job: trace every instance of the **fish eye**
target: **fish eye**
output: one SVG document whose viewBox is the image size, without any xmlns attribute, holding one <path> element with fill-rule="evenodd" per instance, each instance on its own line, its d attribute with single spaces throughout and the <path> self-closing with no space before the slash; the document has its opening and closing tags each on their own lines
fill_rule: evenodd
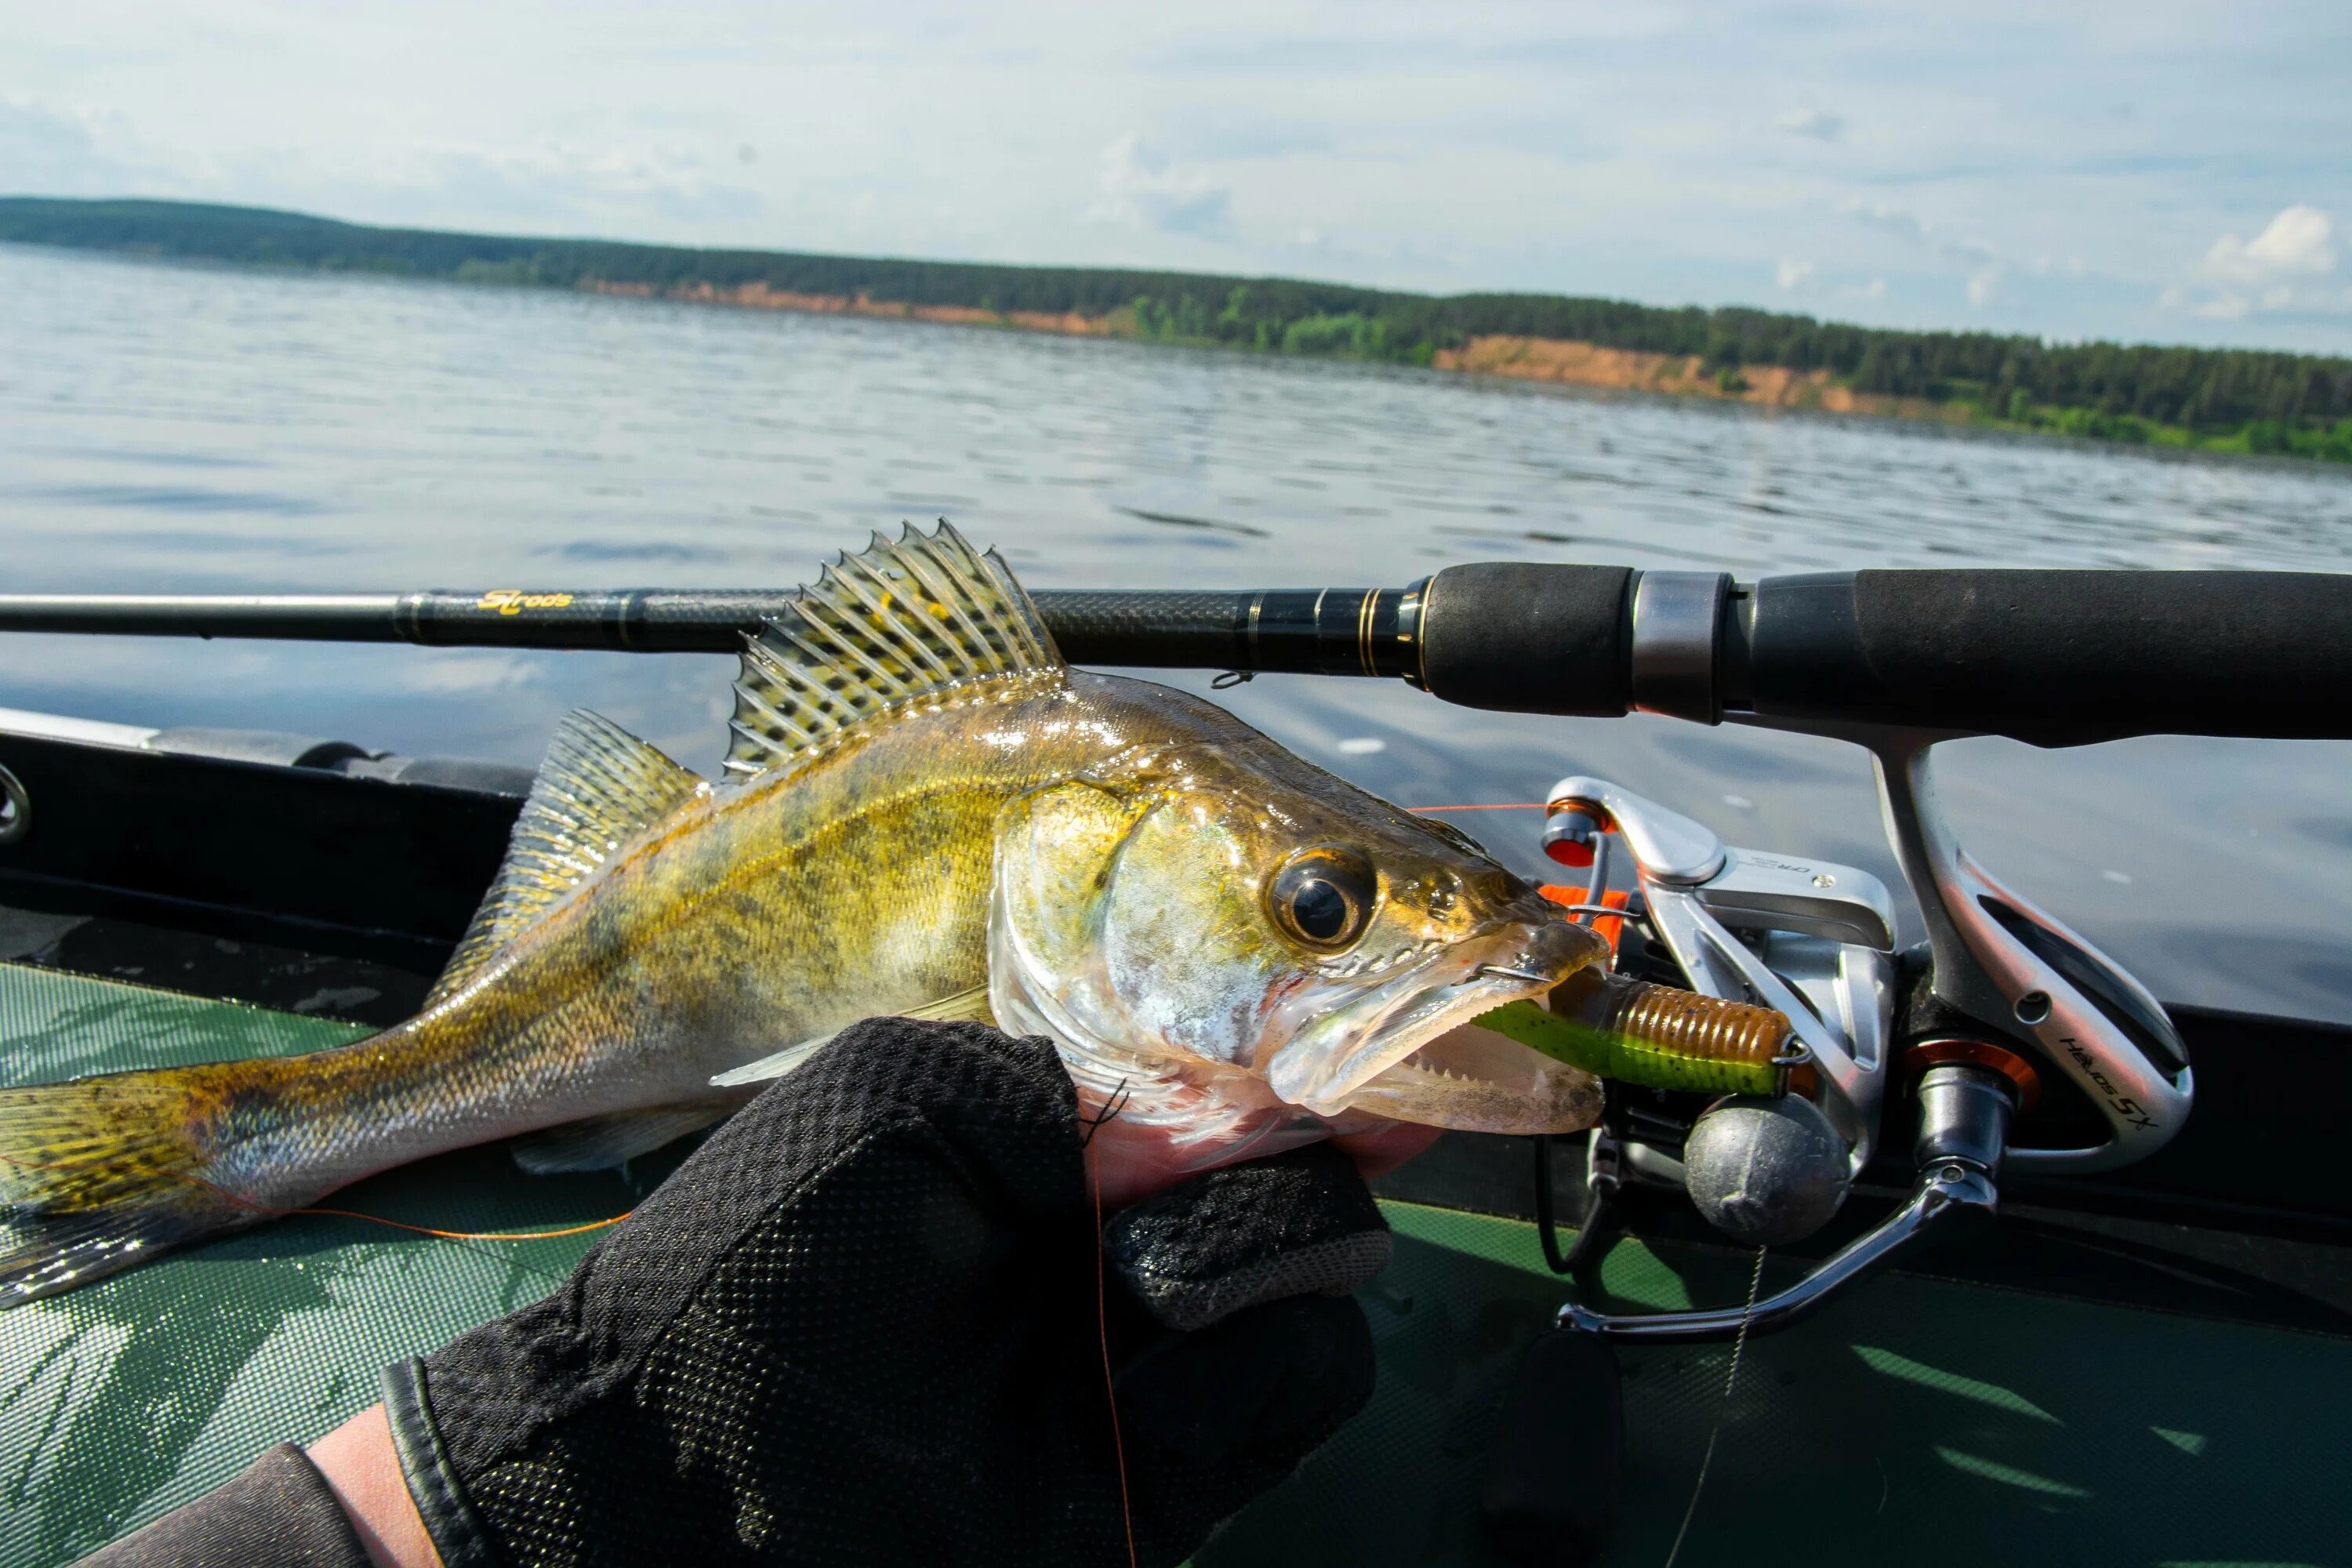
<svg viewBox="0 0 2352 1568">
<path fill-rule="evenodd" d="M 1304 946 L 1331 952 L 1356 942 L 1367 927 L 1378 898 L 1378 881 L 1373 868 L 1360 853 L 1346 847 L 1318 846 L 1297 853 L 1277 871 L 1268 885 L 1268 903 L 1277 928 Z"/>
</svg>

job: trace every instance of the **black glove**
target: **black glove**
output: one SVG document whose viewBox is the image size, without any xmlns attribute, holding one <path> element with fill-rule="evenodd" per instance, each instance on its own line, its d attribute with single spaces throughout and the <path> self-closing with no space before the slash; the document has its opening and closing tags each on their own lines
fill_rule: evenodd
<svg viewBox="0 0 2352 1568">
<path fill-rule="evenodd" d="M 1352 1166 L 1328 1145 L 1212 1173 L 1115 1215 L 1098 1235 L 1073 1089 L 1049 1044 L 974 1026 L 881 1019 L 856 1026 L 733 1118 L 581 1263 L 557 1294 L 386 1373 L 386 1404 L 408 1485 L 446 1566 L 624 1563 L 1127 1563 L 1174 1564 L 1218 1523 L 1288 1472 L 1369 1398 L 1373 1373 L 1369 1330 L 1348 1292 L 1386 1261 L 1388 1231 Z"/>
</svg>

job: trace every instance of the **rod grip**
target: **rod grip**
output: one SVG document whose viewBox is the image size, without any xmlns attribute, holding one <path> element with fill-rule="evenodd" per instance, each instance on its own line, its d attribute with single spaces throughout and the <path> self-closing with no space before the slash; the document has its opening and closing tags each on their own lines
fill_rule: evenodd
<svg viewBox="0 0 2352 1568">
<path fill-rule="evenodd" d="M 1623 567 L 1490 563 L 1448 567 L 1429 579 L 1421 613 L 1418 668 L 1411 672 L 1430 692 L 1450 702 L 1481 709 L 1566 715 L 1622 715 L 1633 703 L 1629 599 L 1635 574 Z"/>
<path fill-rule="evenodd" d="M 1726 704 L 1772 717 L 1868 722 L 2000 734 L 2043 745 L 2072 745 L 2150 732 L 2312 739 L 2352 734 L 2352 575 L 2276 572 L 2213 573 L 2072 570 L 1903 570 L 1775 576 L 1754 585 L 1745 632 L 1727 638 Z"/>
</svg>

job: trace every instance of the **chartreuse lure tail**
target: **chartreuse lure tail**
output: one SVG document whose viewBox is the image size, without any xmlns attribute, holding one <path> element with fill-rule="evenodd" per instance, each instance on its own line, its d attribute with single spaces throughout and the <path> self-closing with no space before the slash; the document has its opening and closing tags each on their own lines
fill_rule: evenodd
<svg viewBox="0 0 2352 1568">
<path fill-rule="evenodd" d="M 1580 972 L 1551 994 L 1549 1010 L 1532 998 L 1515 1001 L 1479 1016 L 1474 1022 L 1558 1060 L 1608 1079 L 1650 1088 L 1717 1093 L 1777 1094 L 1785 1090 L 1788 1068 L 1790 1022 L 1777 1011 L 1589 970 Z"/>
</svg>

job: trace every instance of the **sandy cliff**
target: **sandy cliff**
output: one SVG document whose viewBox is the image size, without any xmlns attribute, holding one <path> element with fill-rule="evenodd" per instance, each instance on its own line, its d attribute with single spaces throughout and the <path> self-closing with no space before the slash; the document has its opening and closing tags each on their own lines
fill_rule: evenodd
<svg viewBox="0 0 2352 1568">
<path fill-rule="evenodd" d="M 1706 396 L 1721 400 L 1831 412 L 1917 417 L 1952 417 L 1944 406 L 1923 400 L 1857 393 L 1835 384 L 1826 370 L 1801 371 L 1772 365 L 1740 366 L 1734 389 L 1724 387 L 1696 355 L 1674 355 L 1607 348 L 1586 342 L 1497 335 L 1475 336 L 1464 349 L 1439 351 L 1433 363 L 1442 369 L 1568 384 Z"/>
<path fill-rule="evenodd" d="M 1459 349 L 1439 351 L 1433 363 L 1440 370 L 1584 386 L 1703 396 L 1726 401 L 1845 414 L 1965 419 L 1966 410 L 1917 399 L 1860 394 L 1835 384 L 1826 370 L 1799 371 L 1774 365 L 1743 365 L 1728 387 L 1695 355 L 1674 355 L 1607 348 L 1588 342 L 1503 335 L 1481 335 Z M 763 280 L 727 289 L 702 282 L 658 290 L 649 283 L 595 281 L 584 286 L 597 293 L 822 314 L 843 314 L 965 325 L 992 326 L 1066 335 L 1108 336 L 1119 333 L 1118 320 L 1071 312 L 996 311 L 973 307 L 906 304 L 858 296 L 806 294 L 771 289 Z"/>
</svg>

